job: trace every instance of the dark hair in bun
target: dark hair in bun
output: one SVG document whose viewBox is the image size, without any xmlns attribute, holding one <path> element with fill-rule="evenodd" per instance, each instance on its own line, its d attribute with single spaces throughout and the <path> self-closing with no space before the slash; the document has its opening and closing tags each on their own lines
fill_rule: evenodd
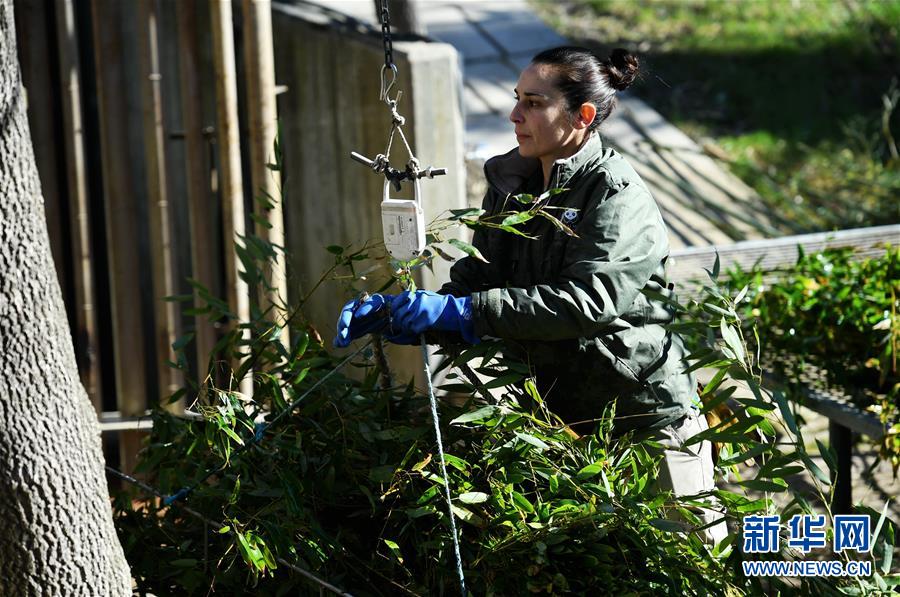
<svg viewBox="0 0 900 597">
<path fill-rule="evenodd" d="M 626 49 L 616 48 L 606 60 L 601 60 L 587 48 L 572 46 L 562 46 L 541 52 L 532 59 L 532 63 L 554 66 L 556 70 L 556 86 L 564 95 L 569 111 L 574 113 L 583 103 L 590 102 L 597 106 L 597 115 L 589 128 L 593 130 L 609 117 L 616 103 L 616 92 L 625 90 L 634 82 L 639 72 L 639 60 Z"/>
</svg>

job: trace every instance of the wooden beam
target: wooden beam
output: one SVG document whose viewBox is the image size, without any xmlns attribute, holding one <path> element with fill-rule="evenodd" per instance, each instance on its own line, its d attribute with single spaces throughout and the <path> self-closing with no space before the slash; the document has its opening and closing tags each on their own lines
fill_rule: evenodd
<svg viewBox="0 0 900 597">
<path fill-rule="evenodd" d="M 178 31 L 178 49 L 182 112 L 182 128 L 184 133 L 185 149 L 186 185 L 191 236 L 192 277 L 215 294 L 214 234 L 212 228 L 215 213 L 210 189 L 203 133 L 202 99 L 199 86 L 200 68 L 199 52 L 197 39 L 196 0 L 181 0 L 176 3 Z M 199 378 L 203 378 L 207 372 L 209 358 L 216 341 L 214 325 L 203 314 L 195 319 L 195 341 Z M 194 305 L 199 308 L 202 301 L 198 299 Z"/>
<path fill-rule="evenodd" d="M 240 277 L 240 263 L 234 245 L 244 245 L 241 239 L 245 234 L 245 218 L 243 198 L 235 56 L 231 0 L 210 0 L 214 64 L 216 75 L 217 117 L 217 133 L 220 167 L 219 186 L 223 207 L 223 235 L 225 247 L 226 279 L 226 292 L 229 307 L 237 317 L 238 322 L 248 322 L 250 318 L 249 285 Z M 239 380 L 240 390 L 245 396 L 252 396 L 252 375 L 248 374 L 244 379 Z M 243 336 L 247 342 L 250 338 L 250 330 L 245 328 Z M 232 366 L 237 369 L 238 363 Z"/>
<path fill-rule="evenodd" d="M 281 201 L 280 176 L 278 172 L 270 170 L 266 164 L 275 161 L 273 147 L 277 131 L 277 111 L 275 95 L 275 74 L 271 6 L 270 0 L 243 0 L 242 5 L 247 93 L 247 109 L 249 117 L 250 161 L 251 180 L 255 195 L 254 209 L 257 217 L 267 225 L 257 224 L 257 235 L 278 247 L 284 247 L 284 220 Z M 272 308 L 272 320 L 283 324 L 287 310 L 287 286 L 284 254 L 280 248 L 276 250 L 276 257 L 264 271 L 267 288 L 261 289 L 261 305 L 263 310 Z M 287 348 L 290 344 L 288 327 L 282 328 L 281 341 Z"/>
<path fill-rule="evenodd" d="M 90 208 L 85 161 L 85 142 L 83 132 L 78 34 L 75 18 L 75 8 L 72 0 L 56 0 L 56 18 L 64 129 L 63 143 L 66 157 L 67 192 L 69 207 L 69 224 L 71 236 L 71 259 L 73 266 L 74 312 L 73 336 L 81 380 L 97 413 L 102 411 L 101 379 L 96 317 L 93 260 L 91 241 Z"/>
<path fill-rule="evenodd" d="M 127 150 L 129 143 L 127 134 L 128 110 L 124 89 L 126 82 L 121 25 L 126 5 L 118 0 L 91 0 L 97 97 L 99 118 L 108 265 L 117 405 L 119 411 L 128 416 L 142 413 L 147 407 L 147 390 L 140 288 L 141 265 L 138 250 L 138 225 L 140 221 L 131 160 Z M 123 468 L 131 471 L 142 436 L 136 432 L 123 434 L 120 447 Z"/>
<path fill-rule="evenodd" d="M 152 302 L 155 315 L 155 325 L 156 371 L 160 394 L 157 398 L 167 407 L 178 407 L 167 404 L 167 398 L 183 387 L 182 373 L 167 364 L 176 360 L 172 346 L 180 334 L 178 304 L 164 299 L 177 294 L 173 260 L 165 152 L 165 133 L 163 117 L 158 37 L 158 11 L 157 0 L 140 0 L 138 4 L 138 29 L 144 140 L 147 187 L 147 207 L 149 218 L 153 290 Z"/>
<path fill-rule="evenodd" d="M 685 248 L 672 251 L 667 266 L 668 277 L 671 281 L 684 282 L 693 279 L 706 278 L 702 268 L 711 269 L 717 253 L 723 270 L 736 264 L 747 270 L 758 262 L 765 270 L 794 264 L 799 254 L 797 246 L 801 246 L 807 254 L 828 248 L 843 247 L 853 247 L 857 249 L 857 257 L 861 259 L 884 254 L 884 244 L 900 245 L 900 224 L 882 226 L 789 236 L 777 238 L 745 241 L 732 244 Z"/>
</svg>

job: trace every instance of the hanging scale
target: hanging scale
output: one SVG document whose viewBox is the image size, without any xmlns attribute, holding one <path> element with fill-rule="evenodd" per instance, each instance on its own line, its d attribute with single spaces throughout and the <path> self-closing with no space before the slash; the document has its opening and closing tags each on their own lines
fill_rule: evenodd
<svg viewBox="0 0 900 597">
<path fill-rule="evenodd" d="M 429 167 L 421 170 L 402 128 L 406 119 L 399 114 L 397 108 L 401 91 L 392 99 L 389 94 L 397 80 L 397 68 L 393 61 L 387 2 L 383 0 L 381 19 L 386 62 L 381 69 L 381 81 L 380 100 L 386 102 L 391 114 L 392 126 L 385 153 L 370 159 L 356 152 L 351 152 L 351 158 L 384 175 L 381 211 L 383 234 L 386 249 L 393 258 L 402 262 L 408 262 L 420 256 L 425 248 L 426 238 L 420 179 L 446 174 L 446 169 Z M 405 169 L 399 170 L 390 166 L 389 159 L 392 142 L 395 134 L 399 134 L 409 156 Z M 413 200 L 390 197 L 391 187 L 399 192 L 403 181 L 413 182 Z"/>
</svg>

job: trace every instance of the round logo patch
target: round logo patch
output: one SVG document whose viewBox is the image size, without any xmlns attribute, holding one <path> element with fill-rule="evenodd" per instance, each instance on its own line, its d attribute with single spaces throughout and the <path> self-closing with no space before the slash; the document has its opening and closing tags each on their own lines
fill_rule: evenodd
<svg viewBox="0 0 900 597">
<path fill-rule="evenodd" d="M 574 209 L 567 209 L 563 214 L 561 218 L 564 224 L 571 225 L 577 219 L 578 211 Z"/>
</svg>

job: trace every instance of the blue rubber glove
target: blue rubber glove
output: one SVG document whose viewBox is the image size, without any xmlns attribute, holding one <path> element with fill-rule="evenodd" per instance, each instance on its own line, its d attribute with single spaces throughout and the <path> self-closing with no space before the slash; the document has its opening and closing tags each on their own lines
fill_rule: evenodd
<svg viewBox="0 0 900 597">
<path fill-rule="evenodd" d="M 389 305 L 395 297 L 389 295 L 373 294 L 363 300 L 355 299 L 346 303 L 342 309 L 337 324 L 337 334 L 333 343 L 336 348 L 345 348 L 354 340 L 366 334 L 380 332 L 388 325 L 389 319 Z"/>
<path fill-rule="evenodd" d="M 459 332 L 468 343 L 477 344 L 481 340 L 475 335 L 470 296 L 459 298 L 448 295 L 440 295 L 433 292 L 420 290 L 415 292 L 407 292 L 392 298 L 391 305 L 391 313 L 390 334 L 385 337 L 391 341 L 405 340 L 429 330 Z"/>
</svg>

